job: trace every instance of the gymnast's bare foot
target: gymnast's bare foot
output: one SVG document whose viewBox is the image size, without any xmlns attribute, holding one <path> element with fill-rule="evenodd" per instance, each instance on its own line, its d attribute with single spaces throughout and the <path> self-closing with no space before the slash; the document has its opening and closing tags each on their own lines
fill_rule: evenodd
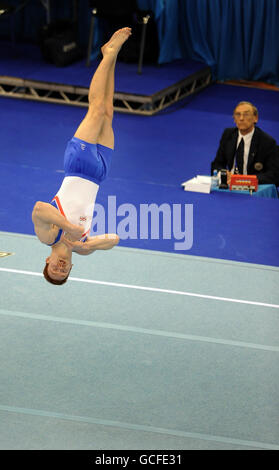
<svg viewBox="0 0 279 470">
<path fill-rule="evenodd" d="M 122 46 L 127 40 L 130 36 L 132 34 L 131 29 L 132 28 L 126 27 L 118 30 L 114 33 L 110 39 L 101 49 L 103 56 L 108 55 L 114 55 L 116 56 L 120 50 Z"/>
</svg>

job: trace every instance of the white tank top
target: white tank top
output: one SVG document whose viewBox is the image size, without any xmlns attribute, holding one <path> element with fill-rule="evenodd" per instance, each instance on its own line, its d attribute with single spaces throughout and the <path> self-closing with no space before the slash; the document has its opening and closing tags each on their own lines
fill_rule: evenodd
<svg viewBox="0 0 279 470">
<path fill-rule="evenodd" d="M 73 224 L 78 225 L 82 225 L 84 228 L 84 232 L 80 240 L 80 241 L 84 241 L 90 233 L 92 222 L 95 202 L 99 187 L 97 184 L 86 179 L 75 176 L 68 176 L 65 177 L 59 190 L 54 198 L 53 197 L 52 203 L 67 220 Z M 59 237 L 61 237 L 61 233 Z"/>
</svg>

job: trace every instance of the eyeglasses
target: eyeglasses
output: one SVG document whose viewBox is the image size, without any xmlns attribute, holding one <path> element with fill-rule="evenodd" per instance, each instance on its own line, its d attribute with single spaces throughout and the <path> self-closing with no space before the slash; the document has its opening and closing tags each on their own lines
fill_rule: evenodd
<svg viewBox="0 0 279 470">
<path fill-rule="evenodd" d="M 251 112 L 247 112 L 239 113 L 241 112 L 236 112 L 235 114 L 234 112 L 234 117 L 238 119 L 242 116 L 245 118 L 249 117 L 253 114 Z"/>
</svg>

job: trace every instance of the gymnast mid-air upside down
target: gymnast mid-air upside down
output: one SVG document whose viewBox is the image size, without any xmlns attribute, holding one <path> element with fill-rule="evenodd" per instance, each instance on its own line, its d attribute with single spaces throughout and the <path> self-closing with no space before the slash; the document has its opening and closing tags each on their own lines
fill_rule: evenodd
<svg viewBox="0 0 279 470">
<path fill-rule="evenodd" d="M 82 255 L 88 255 L 97 250 L 108 250 L 120 242 L 117 234 L 107 234 L 93 237 L 89 236 L 91 228 L 95 202 L 100 183 L 106 178 L 109 170 L 114 147 L 114 134 L 112 126 L 113 114 L 114 79 L 116 59 L 121 47 L 131 34 L 131 28 L 126 27 L 115 32 L 111 38 L 101 49 L 103 57 L 95 72 L 90 85 L 88 98 L 89 104 L 88 112 L 76 131 L 73 138 L 68 142 L 64 157 L 64 165 L 65 175 L 60 188 L 51 203 L 37 201 L 33 208 L 32 217 L 35 233 L 41 242 L 51 247 L 51 254 L 46 259 L 45 267 L 43 272 L 45 279 L 53 284 L 60 285 L 66 283 L 72 267 L 72 252 Z"/>
</svg>

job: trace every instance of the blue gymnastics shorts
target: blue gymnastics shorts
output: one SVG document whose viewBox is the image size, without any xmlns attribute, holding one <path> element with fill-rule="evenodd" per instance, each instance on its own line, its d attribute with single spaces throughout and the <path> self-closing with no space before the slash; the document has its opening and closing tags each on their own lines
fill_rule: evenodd
<svg viewBox="0 0 279 470">
<path fill-rule="evenodd" d="M 68 142 L 64 156 L 64 164 L 65 176 L 77 176 L 91 181 L 99 185 L 107 176 L 110 168 L 113 150 L 100 144 L 92 144 L 75 137 L 74 137 Z"/>
</svg>

